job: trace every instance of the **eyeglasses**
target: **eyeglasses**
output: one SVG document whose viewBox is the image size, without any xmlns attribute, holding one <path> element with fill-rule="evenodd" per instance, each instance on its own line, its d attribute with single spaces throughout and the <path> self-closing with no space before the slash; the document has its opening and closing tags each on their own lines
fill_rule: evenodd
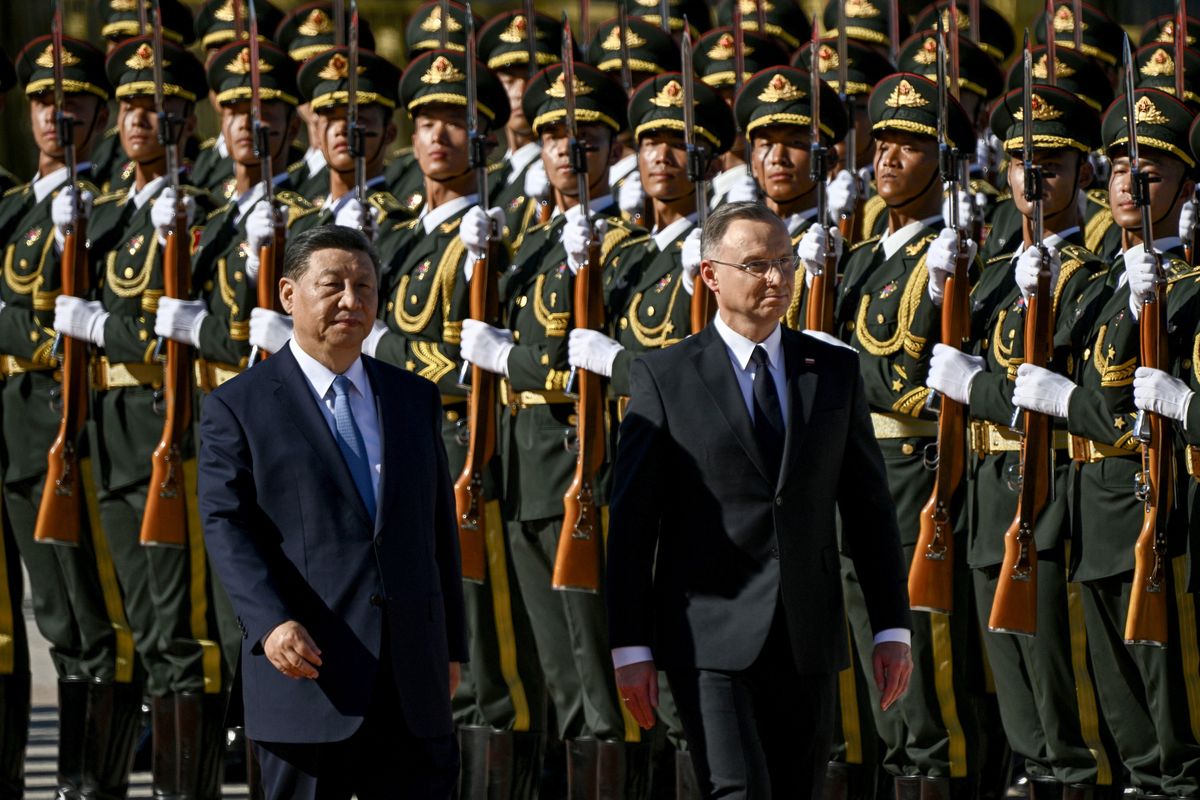
<svg viewBox="0 0 1200 800">
<path fill-rule="evenodd" d="M 770 271 L 775 270 L 783 277 L 791 276 L 797 268 L 797 259 L 793 254 L 789 256 L 772 260 L 756 260 L 744 263 L 726 262 L 710 258 L 706 260 L 715 263 L 733 267 L 760 279 L 765 279 Z"/>
</svg>

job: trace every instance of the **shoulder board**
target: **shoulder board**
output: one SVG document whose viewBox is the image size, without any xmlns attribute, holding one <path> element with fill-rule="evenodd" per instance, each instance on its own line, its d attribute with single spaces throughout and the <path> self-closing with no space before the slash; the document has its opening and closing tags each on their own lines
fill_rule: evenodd
<svg viewBox="0 0 1200 800">
<path fill-rule="evenodd" d="M 206 221 L 214 218 L 224 213 L 232 207 L 234 203 L 226 203 L 228 204 L 215 209 L 208 214 Z"/>
<path fill-rule="evenodd" d="M 306 162 L 303 159 L 288 166 L 286 170 L 288 174 L 293 174 L 300 170 L 306 166 Z"/>
<path fill-rule="evenodd" d="M 302 209 L 307 209 L 313 206 L 305 197 L 294 191 L 285 189 L 275 192 L 276 199 L 291 207 Z"/>
<path fill-rule="evenodd" d="M 1099 257 L 1084 246 L 1069 242 L 1064 244 L 1060 248 L 1060 253 L 1069 258 L 1083 262 L 1092 261 L 1098 261 Z"/>
<path fill-rule="evenodd" d="M 1007 190 L 998 194 L 996 198 L 997 203 L 1002 203 L 1011 200 L 1013 196 L 1011 190 Z"/>
<path fill-rule="evenodd" d="M 875 235 L 854 244 L 850 246 L 849 253 L 868 245 L 873 244 L 880 240 L 881 236 Z"/>
<path fill-rule="evenodd" d="M 93 200 L 93 205 L 96 206 L 116 201 L 123 200 L 128 194 L 128 189 L 119 189 L 117 190 L 100 195 Z"/>
<path fill-rule="evenodd" d="M 457 230 L 461 224 L 462 220 L 462 215 L 450 221 L 442 224 L 438 228 L 441 232 L 449 234 Z"/>
<path fill-rule="evenodd" d="M 937 238 L 937 234 L 931 233 L 908 245 L 904 249 L 905 255 L 909 257 L 914 257 L 920 254 L 933 240 Z"/>
<path fill-rule="evenodd" d="M 973 192 L 980 193 L 993 197 L 997 197 L 1000 193 L 992 184 L 981 178 L 970 179 L 970 187 Z"/>
<path fill-rule="evenodd" d="M 1005 261 L 1012 259 L 1012 253 L 1003 253 L 998 255 L 997 255 L 990 258 L 985 261 L 985 265 L 990 265 Z"/>
<path fill-rule="evenodd" d="M 486 170 L 487 174 L 492 175 L 508 167 L 508 163 L 504 161 L 498 161 L 487 165 Z"/>
<path fill-rule="evenodd" d="M 1200 275 L 1200 267 L 1193 267 L 1181 258 L 1174 256 L 1170 256 L 1164 264 L 1164 270 L 1167 274 L 1167 284 L 1173 283 L 1183 279 L 1192 278 Z"/>
<path fill-rule="evenodd" d="M 1107 190 L 1095 188 L 1086 190 L 1087 199 L 1091 202 L 1104 208 L 1109 208 L 1108 194 Z"/>
<path fill-rule="evenodd" d="M 380 210 L 386 213 L 391 213 L 407 209 L 399 203 L 399 202 L 391 192 L 386 190 L 382 190 L 372 193 L 368 198 L 368 202 Z"/>
<path fill-rule="evenodd" d="M 12 195 L 16 194 L 25 190 L 28 188 L 28 184 L 24 184 L 15 186 L 5 191 L 0 197 L 6 198 Z"/>
<path fill-rule="evenodd" d="M 80 179 L 78 182 L 79 187 L 84 190 L 91 192 L 95 198 L 105 194 L 95 183 L 86 179 Z"/>
<path fill-rule="evenodd" d="M 200 143 L 199 148 L 201 150 L 207 150 L 212 148 L 216 146 L 217 141 L 217 137 L 211 137 L 206 139 Z"/>
</svg>

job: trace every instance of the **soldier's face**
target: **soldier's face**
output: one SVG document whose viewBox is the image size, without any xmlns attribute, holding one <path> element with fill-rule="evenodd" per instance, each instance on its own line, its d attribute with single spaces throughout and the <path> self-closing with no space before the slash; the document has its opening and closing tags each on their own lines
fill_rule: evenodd
<svg viewBox="0 0 1200 800">
<path fill-rule="evenodd" d="M 432 105 L 420 110 L 414 122 L 415 127 L 412 136 L 414 154 L 424 175 L 435 180 L 447 180 L 464 174 L 469 168 L 468 139 L 465 108 L 456 106 Z"/>
<path fill-rule="evenodd" d="M 809 133 L 806 128 L 792 125 L 769 125 L 753 131 L 751 136 L 752 148 L 752 167 L 755 178 L 771 200 L 782 203 L 791 202 L 812 191 L 815 185 L 810 176 Z"/>
<path fill-rule="evenodd" d="M 918 199 L 932 187 L 940 189 L 940 183 L 935 187 L 935 180 L 939 171 L 937 144 L 934 139 L 896 131 L 884 130 L 877 133 L 875 148 L 875 176 L 878 193 L 889 206 L 900 206 Z"/>
<path fill-rule="evenodd" d="M 792 299 L 795 277 L 795 269 L 784 272 L 773 268 L 760 277 L 728 264 L 783 259 L 793 255 L 790 239 L 783 225 L 739 218 L 730 223 L 715 254 L 701 262 L 701 273 L 706 284 L 716 295 L 719 307 L 725 316 L 734 315 L 752 319 L 761 324 L 779 320 L 786 312 Z"/>
<path fill-rule="evenodd" d="M 695 192 L 687 174 L 687 151 L 683 135 L 677 132 L 661 130 L 644 134 L 639 141 L 638 162 L 643 189 L 651 198 L 666 202 L 692 196 Z"/>
<path fill-rule="evenodd" d="M 354 158 L 351 154 L 347 106 L 334 106 L 316 113 L 317 142 L 331 168 L 340 173 L 348 173 L 354 170 Z M 396 138 L 396 125 L 391 120 L 385 121 L 386 113 L 380 105 L 371 104 L 359 106 L 359 122 L 365 133 L 364 149 L 369 173 L 381 166 L 386 148 Z"/>
<path fill-rule="evenodd" d="M 566 125 L 556 124 L 542 129 L 541 136 L 543 162 L 552 187 L 563 195 L 574 197 L 578 195 L 578 181 L 570 165 L 569 142 Z M 586 159 L 589 186 L 597 184 L 607 176 L 608 167 L 615 162 L 616 153 L 614 147 L 615 136 L 610 129 L 602 125 L 578 125 L 578 138 L 587 148 Z"/>
<path fill-rule="evenodd" d="M 1185 166 L 1183 162 L 1161 151 L 1143 147 L 1139 152 L 1138 170 L 1150 175 L 1150 216 L 1156 227 L 1155 236 L 1173 235 L 1177 232 L 1175 226 L 1161 224 L 1178 215 L 1179 208 L 1193 193 L 1193 182 L 1187 179 Z M 1125 152 L 1119 152 L 1112 159 L 1108 189 L 1110 206 L 1115 223 L 1125 230 L 1141 230 L 1141 209 L 1133 202 L 1130 160 Z"/>
<path fill-rule="evenodd" d="M 282 278 L 280 282 L 280 299 L 285 311 L 293 316 L 295 340 L 309 352 L 329 351 L 358 352 L 362 342 L 370 332 L 377 312 L 378 300 L 377 282 L 374 267 L 368 255 L 362 252 L 333 249 L 315 251 L 310 258 L 308 268 L 296 279 Z"/>
<path fill-rule="evenodd" d="M 250 100 L 241 100 L 221 105 L 221 129 L 234 162 L 244 165 L 257 165 L 260 160 L 255 152 Z M 263 123 L 269 131 L 270 149 L 273 158 L 278 156 L 296 136 L 298 119 L 287 104 L 277 101 L 263 101 L 261 105 Z"/>
<path fill-rule="evenodd" d="M 1048 218 L 1062 212 L 1075 202 L 1078 188 L 1087 184 L 1091 176 L 1091 166 L 1080 152 L 1066 149 L 1034 151 L 1033 163 L 1041 168 L 1044 186 L 1043 215 Z M 1014 154 L 1009 163 L 1008 179 L 1016 207 L 1026 217 L 1033 218 L 1033 202 L 1025 199 L 1025 174 L 1024 163 L 1019 154 Z"/>
<path fill-rule="evenodd" d="M 108 107 L 96 96 L 85 93 L 64 94 L 63 111 L 75 119 L 74 142 L 77 150 L 87 153 L 97 132 L 103 132 L 109 117 Z M 53 93 L 48 91 L 38 93 L 30 97 L 31 124 L 36 144 L 41 152 L 54 158 L 61 158 L 64 150 L 58 140 Z"/>
<path fill-rule="evenodd" d="M 118 131 L 122 146 L 129 158 L 139 163 L 148 163 L 164 157 L 164 149 L 158 139 L 158 120 L 153 98 L 147 95 L 121 99 L 118 110 Z M 190 105 L 179 97 L 164 98 L 164 107 L 169 115 L 185 120 L 181 141 L 185 141 L 194 127 L 195 118 L 190 109 Z"/>
<path fill-rule="evenodd" d="M 507 129 L 519 135 L 527 136 L 531 135 L 530 125 L 524 114 L 522 106 L 522 98 L 527 80 L 526 75 L 500 69 L 496 74 L 505 90 L 507 95 L 510 107 L 510 115 L 506 125 Z"/>
</svg>

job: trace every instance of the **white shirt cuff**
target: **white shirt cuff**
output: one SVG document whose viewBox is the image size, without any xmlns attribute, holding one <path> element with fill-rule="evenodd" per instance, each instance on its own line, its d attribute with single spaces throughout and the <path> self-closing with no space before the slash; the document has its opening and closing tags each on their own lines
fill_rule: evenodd
<svg viewBox="0 0 1200 800">
<path fill-rule="evenodd" d="M 906 628 L 889 628 L 881 631 L 874 636 L 874 646 L 887 642 L 898 642 L 911 646 L 911 631 Z"/>
<path fill-rule="evenodd" d="M 652 653 L 649 647 L 640 646 L 615 647 L 612 651 L 613 664 L 615 669 L 642 662 L 653 661 Z"/>
</svg>

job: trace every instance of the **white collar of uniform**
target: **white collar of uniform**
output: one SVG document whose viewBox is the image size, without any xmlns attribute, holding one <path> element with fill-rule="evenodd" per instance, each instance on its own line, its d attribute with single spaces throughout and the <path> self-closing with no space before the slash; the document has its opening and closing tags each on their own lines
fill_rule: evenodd
<svg viewBox="0 0 1200 800">
<path fill-rule="evenodd" d="M 159 192 L 164 186 L 166 182 L 166 174 L 155 178 L 149 182 L 139 191 L 129 196 L 129 202 L 133 203 L 135 209 L 139 209 Z"/>
<path fill-rule="evenodd" d="M 533 141 L 505 154 L 511 169 L 506 181 L 509 185 L 514 182 L 525 168 L 541 155 L 541 148 L 539 142 Z"/>
<path fill-rule="evenodd" d="M 227 143 L 224 138 L 223 133 L 219 133 L 214 144 L 214 147 L 222 159 L 228 159 L 230 154 Z"/>
<path fill-rule="evenodd" d="M 790 234 L 794 235 L 803 222 L 816 216 L 818 209 L 814 207 L 791 215 L 785 220 L 785 224 Z"/>
<path fill-rule="evenodd" d="M 590 212 L 595 215 L 606 210 L 615 201 L 611 193 L 596 197 L 590 198 L 589 205 Z M 565 213 L 568 219 L 576 219 L 582 212 L 579 210 L 581 206 L 577 204 L 570 209 Z M 562 211 L 556 207 L 551 218 L 556 218 L 563 215 Z"/>
<path fill-rule="evenodd" d="M 423 229 L 426 234 L 430 234 L 440 225 L 471 206 L 477 203 L 477 194 L 472 194 L 460 197 L 438 206 L 430 211 L 427 203 L 420 217 Z"/>
<path fill-rule="evenodd" d="M 31 182 L 36 201 L 41 202 L 56 189 L 67 181 L 68 173 L 68 168 L 64 166 L 42 177 L 36 178 Z M 77 164 L 77 173 L 82 173 L 91 168 L 91 161 Z"/>
<path fill-rule="evenodd" d="M 734 331 L 723 319 L 719 310 L 712 320 L 717 332 L 733 356 L 736 363 L 743 371 L 747 369 L 755 348 L 761 345 L 766 352 L 770 365 L 777 369 L 782 368 L 782 338 L 781 329 L 778 324 L 763 342 L 755 342 Z"/>
<path fill-rule="evenodd" d="M 335 379 L 338 375 L 304 351 L 293 338 L 289 340 L 290 349 L 304 375 L 319 397 L 324 399 L 330 390 Z M 358 357 L 344 373 L 362 397 L 370 397 L 370 386 L 361 357 Z"/>
<path fill-rule="evenodd" d="M 885 235 L 880 242 L 886 259 L 890 259 L 901 247 L 909 243 L 918 233 L 924 227 L 936 225 L 941 219 L 940 214 L 929 218 L 909 223 L 893 233 Z"/>
<path fill-rule="evenodd" d="M 652 234 L 652 238 L 659 251 L 665 251 L 669 245 L 687 233 L 695 225 L 696 215 L 693 213 L 675 221 Z"/>
<path fill-rule="evenodd" d="M 743 163 L 722 171 L 714 177 L 710 183 L 714 196 L 724 196 L 734 184 L 749 174 L 747 165 Z"/>
<path fill-rule="evenodd" d="M 635 152 L 624 157 L 609 168 L 609 182 L 610 186 L 616 185 L 620 181 L 632 173 L 637 167 L 637 154 Z"/>
<path fill-rule="evenodd" d="M 318 148 L 310 147 L 305 154 L 304 159 L 310 175 L 317 173 L 327 165 L 326 159 L 322 151 Z"/>
<path fill-rule="evenodd" d="M 1068 238 L 1080 230 L 1078 225 L 1059 232 L 1049 233 L 1044 233 L 1043 237 L 1043 241 L 1045 245 L 1053 246 L 1057 249 L 1061 249 L 1061 244 Z M 1023 239 L 1021 245 L 1015 252 L 1013 256 L 1013 260 L 1018 258 L 1024 253 Z"/>
<path fill-rule="evenodd" d="M 322 211 L 328 210 L 336 214 L 349 200 L 355 197 L 355 191 L 351 190 L 346 192 L 336 199 L 331 195 L 326 195 L 321 208 Z M 386 177 L 382 173 L 368 180 L 364 188 L 368 194 L 371 188 L 384 182 Z"/>
<path fill-rule="evenodd" d="M 259 181 L 249 190 L 236 199 L 236 204 L 238 208 L 238 212 L 236 222 L 239 223 L 246 214 L 248 214 L 263 195 L 262 181 Z M 278 186 L 284 182 L 289 176 L 288 172 L 285 171 L 273 176 L 273 185 Z"/>
</svg>

